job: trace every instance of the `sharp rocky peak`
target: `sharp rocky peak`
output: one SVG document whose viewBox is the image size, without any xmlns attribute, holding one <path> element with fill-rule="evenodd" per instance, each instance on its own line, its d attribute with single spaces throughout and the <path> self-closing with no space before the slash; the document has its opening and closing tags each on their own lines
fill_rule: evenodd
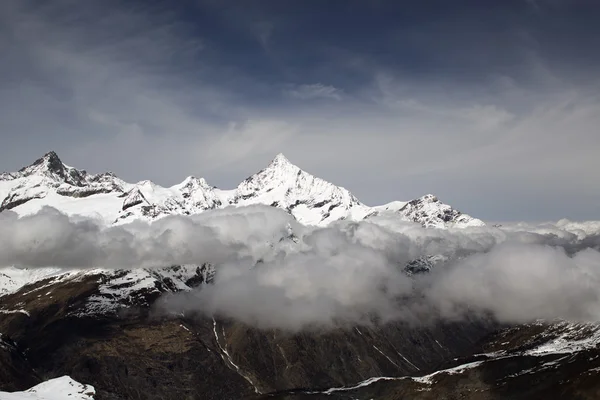
<svg viewBox="0 0 600 400">
<path fill-rule="evenodd" d="M 290 178 L 294 177 L 300 173 L 306 173 L 297 166 L 291 163 L 283 154 L 279 153 L 269 164 L 265 169 L 254 175 L 268 175 L 272 177 L 286 180 Z"/>
<path fill-rule="evenodd" d="M 265 168 L 249 177 L 238 186 L 238 190 L 247 190 L 251 188 L 255 190 L 263 189 L 267 187 L 271 188 L 294 185 L 293 186 L 303 185 L 303 183 L 311 182 L 317 178 L 293 164 L 281 153 L 279 152 Z"/>
<path fill-rule="evenodd" d="M 255 204 L 266 204 L 285 209 L 293 215 L 300 223 L 323 225 L 334 220 L 350 218 L 362 218 L 369 212 L 368 207 L 359 202 L 348 190 L 316 177 L 293 164 L 282 154 L 278 154 L 267 167 L 243 181 L 237 188 L 233 197 L 229 200 L 230 204 L 244 205 Z"/>
<path fill-rule="evenodd" d="M 65 165 L 54 151 L 50 151 L 40 158 L 35 161 L 30 165 L 20 169 L 16 175 L 17 177 L 40 176 L 49 179 L 54 182 L 61 183 L 66 183 L 75 186 L 84 186 L 88 177 L 86 170 L 79 170 Z"/>
<path fill-rule="evenodd" d="M 441 203 L 441 202 L 438 198 L 438 197 L 432 194 L 427 194 L 423 196 L 412 201 L 418 202 L 431 203 Z"/>
<path fill-rule="evenodd" d="M 58 156 L 54 151 L 50 151 L 40 158 L 35 161 L 30 165 L 20 169 L 19 172 L 25 174 L 31 174 L 31 173 L 47 171 L 55 173 L 60 173 L 64 171 L 66 167 Z"/>
<path fill-rule="evenodd" d="M 106 172 L 98 174 L 90 174 L 85 170 L 71 167 L 63 163 L 55 151 L 50 151 L 32 163 L 32 164 L 22 168 L 17 173 L 4 173 L 4 175 L 14 178 L 34 176 L 40 176 L 47 178 L 57 184 L 66 183 L 75 186 L 83 186 L 92 184 L 109 183 L 115 185 L 119 185 L 123 182 L 112 172 Z"/>
<path fill-rule="evenodd" d="M 15 182 L 0 198 L 0 211 L 13 208 L 32 200 L 45 198 L 49 192 L 54 192 L 59 195 L 77 198 L 87 197 L 97 194 L 115 192 L 122 192 L 124 183 L 113 174 L 109 173 L 94 175 L 88 174 L 85 170 L 81 170 L 65 165 L 54 151 L 50 151 L 30 165 L 22 168 L 17 172 L 0 174 L 0 180 L 11 180 Z"/>
<path fill-rule="evenodd" d="M 278 153 L 275 157 L 271 162 L 269 166 L 276 167 L 285 167 L 294 166 L 282 153 Z"/>
<path fill-rule="evenodd" d="M 178 185 L 181 188 L 196 188 L 198 187 L 209 188 L 211 187 L 204 178 L 200 178 L 193 176 L 188 176 L 187 178 Z"/>
</svg>

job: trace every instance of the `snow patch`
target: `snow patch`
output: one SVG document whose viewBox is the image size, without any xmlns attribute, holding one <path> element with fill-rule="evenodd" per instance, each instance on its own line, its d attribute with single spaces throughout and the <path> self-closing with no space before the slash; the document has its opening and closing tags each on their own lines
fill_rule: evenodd
<svg viewBox="0 0 600 400">
<path fill-rule="evenodd" d="M 25 391 L 8 393 L 0 391 L 0 399 L 5 400 L 93 400 L 95 397 L 95 390 L 93 386 L 79 383 L 68 376 L 64 376 L 58 378 L 52 379 L 39 384 Z"/>
</svg>

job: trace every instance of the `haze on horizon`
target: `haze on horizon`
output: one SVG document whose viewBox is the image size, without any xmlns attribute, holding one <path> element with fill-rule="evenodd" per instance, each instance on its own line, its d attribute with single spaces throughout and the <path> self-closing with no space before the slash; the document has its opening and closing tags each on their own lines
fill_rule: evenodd
<svg viewBox="0 0 600 400">
<path fill-rule="evenodd" d="M 463 212 L 487 220 L 517 220 L 598 219 L 600 214 L 600 187 L 597 183 L 600 115 L 600 53 L 600 4 L 591 0 L 545 0 L 392 2 L 331 1 L 326 3 L 279 1 L 256 2 L 196 0 L 178 2 L 98 0 L 84 2 L 11 0 L 0 2 L 0 45 L 4 61 L 0 66 L 0 171 L 14 171 L 54 149 L 66 164 L 93 172 L 112 171 L 127 181 L 151 180 L 168 187 L 194 174 L 219 187 L 229 188 L 266 165 L 280 151 L 305 171 L 348 189 L 369 206 L 433 193 Z"/>
</svg>

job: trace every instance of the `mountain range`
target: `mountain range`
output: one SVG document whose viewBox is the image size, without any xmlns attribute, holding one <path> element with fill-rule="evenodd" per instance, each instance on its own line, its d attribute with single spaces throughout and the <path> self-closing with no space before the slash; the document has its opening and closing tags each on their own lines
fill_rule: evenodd
<svg viewBox="0 0 600 400">
<path fill-rule="evenodd" d="M 208 263 L 196 265 L 172 265 L 159 268 L 102 269 L 22 268 L 16 266 L 0 268 L 0 400 L 46 400 L 259 399 L 302 400 L 335 399 L 343 400 L 454 399 L 486 400 L 513 399 L 600 399 L 600 325 L 549 320 L 507 326 L 484 316 L 467 314 L 460 320 L 440 320 L 431 324 L 420 325 L 395 322 L 334 326 L 329 329 L 292 332 L 280 329 L 261 329 L 233 319 L 186 313 L 158 314 L 155 307 L 163 296 L 206 288 L 213 284 L 218 267 Z M 279 155 L 265 168 L 230 190 L 216 189 L 201 178 L 188 177 L 181 184 L 166 188 L 147 181 L 130 184 L 109 173 L 95 175 L 66 165 L 52 151 L 20 171 L 0 174 L 1 208 L 25 216 L 49 205 L 67 214 L 94 217 L 110 225 L 142 220 L 149 221 L 169 215 L 191 215 L 218 208 L 263 204 L 284 209 L 302 224 L 322 226 L 344 219 L 360 221 L 379 215 L 390 215 L 431 228 L 460 228 L 483 225 L 482 221 L 463 214 L 430 195 L 406 202 L 396 201 L 379 207 L 367 207 L 347 190 L 310 175 Z M 446 257 L 435 255 L 399 265 L 409 278 L 445 265 Z M 292 236 L 273 241 L 276 246 L 299 245 Z"/>
<path fill-rule="evenodd" d="M 444 228 L 482 226 L 482 221 L 454 209 L 431 194 L 409 201 L 396 201 L 372 208 L 364 204 L 346 189 L 309 174 L 293 164 L 282 154 L 278 154 L 267 167 L 247 178 L 234 189 L 222 190 L 208 184 L 204 178 L 188 177 L 181 183 L 170 187 L 163 187 L 147 180 L 129 184 L 111 173 L 91 174 L 64 164 L 55 152 L 49 152 L 32 164 L 14 172 L 0 173 L 0 210 L 11 210 L 21 214 L 33 213 L 45 206 L 51 206 L 67 214 L 77 214 L 99 219 L 108 224 L 120 224 L 140 219 L 152 220 L 168 215 L 194 215 L 212 209 L 262 204 L 284 209 L 296 218 L 301 224 L 323 226 L 338 220 L 360 220 L 383 214 L 392 214 L 404 220 L 419 223 L 426 227 Z"/>
</svg>

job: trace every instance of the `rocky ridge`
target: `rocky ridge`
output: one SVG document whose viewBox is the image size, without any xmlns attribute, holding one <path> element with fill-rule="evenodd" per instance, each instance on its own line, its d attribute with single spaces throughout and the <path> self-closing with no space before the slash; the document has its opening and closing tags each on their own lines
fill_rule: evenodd
<svg viewBox="0 0 600 400">
<path fill-rule="evenodd" d="M 232 190 L 221 190 L 208 184 L 203 178 L 189 177 L 179 184 L 166 188 L 149 181 L 142 181 L 135 184 L 125 182 L 111 173 L 106 173 L 94 175 L 63 164 L 55 152 L 49 152 L 31 165 L 13 173 L 3 173 L 0 177 L 0 210 L 12 210 L 20 214 L 32 213 L 46 205 L 54 207 L 65 213 L 97 217 L 108 223 L 127 223 L 138 219 L 151 220 L 168 215 L 191 215 L 218 208 L 262 204 L 284 209 L 295 217 L 302 224 L 324 226 L 332 222 L 345 219 L 356 221 L 378 215 L 393 215 L 405 220 L 436 228 L 482 226 L 483 222 L 460 212 L 443 203 L 433 195 L 427 195 L 409 202 L 394 202 L 384 206 L 370 207 L 362 203 L 345 188 L 336 186 L 306 172 L 294 165 L 283 154 L 278 154 L 266 168 L 247 178 Z"/>
</svg>

